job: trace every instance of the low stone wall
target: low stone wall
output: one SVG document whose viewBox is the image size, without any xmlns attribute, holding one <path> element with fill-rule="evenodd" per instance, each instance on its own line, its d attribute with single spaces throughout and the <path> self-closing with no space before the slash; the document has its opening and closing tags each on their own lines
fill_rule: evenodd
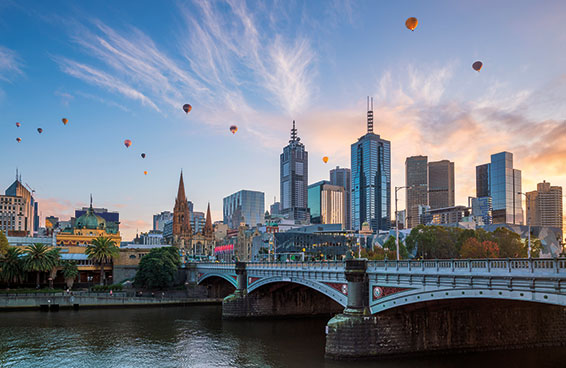
<svg viewBox="0 0 566 368">
<path fill-rule="evenodd" d="M 342 312 L 344 307 L 324 295 L 304 286 L 295 284 L 271 284 L 247 294 L 240 294 L 236 293 L 225 298 L 223 302 L 223 318 L 228 319 L 244 318 L 296 316 L 331 315 Z"/>
<path fill-rule="evenodd" d="M 351 316 L 343 314 L 336 316 L 327 324 L 326 357 L 340 359 L 352 359 L 374 357 L 381 357 L 410 354 L 425 354 L 447 352 L 477 351 L 547 346 L 566 345 L 566 308 L 556 306 L 525 302 L 486 300 L 463 300 L 425 303 L 386 311 L 373 316 Z"/>
</svg>

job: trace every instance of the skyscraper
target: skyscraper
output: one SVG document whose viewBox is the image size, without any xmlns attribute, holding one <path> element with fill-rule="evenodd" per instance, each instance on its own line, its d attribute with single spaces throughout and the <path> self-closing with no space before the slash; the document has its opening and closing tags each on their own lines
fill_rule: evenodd
<svg viewBox="0 0 566 368">
<path fill-rule="evenodd" d="M 228 225 L 230 229 L 238 229 L 243 222 L 251 227 L 257 226 L 257 224 L 263 224 L 265 215 L 265 196 L 263 192 L 247 190 L 241 190 L 229 196 L 228 196 L 223 199 L 223 222 Z"/>
<path fill-rule="evenodd" d="M 153 216 L 153 230 L 156 231 L 163 231 L 165 222 L 172 219 L 173 218 L 173 214 L 169 211 L 164 211 L 158 214 L 154 215 Z"/>
<path fill-rule="evenodd" d="M 342 186 L 332 185 L 329 181 L 323 180 L 308 186 L 308 195 L 310 214 L 312 223 L 323 224 L 341 224 L 343 229 L 345 227 L 345 210 L 344 212 L 345 202 L 344 189 Z"/>
<path fill-rule="evenodd" d="M 419 155 L 406 158 L 405 168 L 406 170 L 406 198 L 407 228 L 412 228 L 420 224 L 422 216 L 419 215 L 419 206 L 424 206 L 428 205 L 428 195 L 427 191 L 428 185 L 428 157 Z"/>
<path fill-rule="evenodd" d="M 33 236 L 38 217 L 36 213 L 37 209 L 36 202 L 34 198 L 32 189 L 28 190 L 22 182 L 21 178 L 16 171 L 16 180 L 6 190 L 4 196 L 0 196 L 2 205 L 0 205 L 0 228 L 6 231 L 17 231 L 20 235 Z"/>
<path fill-rule="evenodd" d="M 288 145 L 283 148 L 283 152 L 280 156 L 280 185 L 281 213 L 289 216 L 289 218 L 299 222 L 309 222 L 307 184 L 308 186 L 308 153 L 297 135 L 297 130 L 295 127 L 295 121 L 293 121 L 293 127 L 291 131 L 291 138 Z"/>
<path fill-rule="evenodd" d="M 478 199 L 484 197 L 492 197 L 492 219 L 493 223 L 523 224 L 523 214 L 521 196 L 521 171 L 513 168 L 513 154 L 509 152 L 502 152 L 491 155 L 491 162 L 487 164 L 476 166 L 476 192 Z"/>
<path fill-rule="evenodd" d="M 555 227 L 562 231 L 563 221 L 562 191 L 562 187 L 558 186 L 551 186 L 549 182 L 544 181 L 537 184 L 537 190 L 526 193 L 527 197 L 526 220 L 533 226 Z"/>
<path fill-rule="evenodd" d="M 373 98 L 370 105 L 368 97 L 367 128 L 367 133 L 351 145 L 351 168 L 352 182 L 351 186 L 352 198 L 352 229 L 360 230 L 364 222 L 368 222 L 372 231 L 385 230 L 390 230 L 391 214 L 391 145 L 389 141 L 381 139 L 379 135 L 373 134 Z"/>
<path fill-rule="evenodd" d="M 344 209 L 345 214 L 344 215 L 345 218 L 344 227 L 347 230 L 351 229 L 351 170 L 348 168 L 341 168 L 338 166 L 334 169 L 330 169 L 330 184 L 338 186 L 342 186 L 344 189 L 345 204 Z"/>
<path fill-rule="evenodd" d="M 447 160 L 442 160 L 435 162 L 429 162 L 428 167 L 428 204 L 432 210 L 433 209 L 451 207 L 455 205 L 455 191 L 454 168 L 454 163 Z"/>
</svg>

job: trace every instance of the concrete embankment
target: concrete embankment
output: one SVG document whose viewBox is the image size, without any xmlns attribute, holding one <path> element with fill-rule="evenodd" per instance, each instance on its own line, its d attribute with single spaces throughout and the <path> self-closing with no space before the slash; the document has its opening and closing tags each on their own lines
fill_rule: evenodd
<svg viewBox="0 0 566 368">
<path fill-rule="evenodd" d="M 61 309 L 103 308 L 124 307 L 146 307 L 159 306 L 182 305 L 205 304 L 221 304 L 223 299 L 213 298 L 184 298 L 134 297 L 122 295 L 94 294 L 70 295 L 63 293 L 58 293 L 49 295 L 44 294 L 40 295 L 27 294 L 23 295 L 16 294 L 0 296 L 0 310 L 4 311 L 13 310 L 50 310 L 55 311 Z"/>
</svg>

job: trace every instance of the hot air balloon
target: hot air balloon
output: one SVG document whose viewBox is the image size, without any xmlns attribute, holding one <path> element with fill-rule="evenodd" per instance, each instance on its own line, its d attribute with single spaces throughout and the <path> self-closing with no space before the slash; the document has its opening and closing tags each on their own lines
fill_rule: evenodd
<svg viewBox="0 0 566 368">
<path fill-rule="evenodd" d="M 131 140 L 127 139 L 124 141 L 124 145 L 128 148 L 130 147 L 132 143 Z"/>
<path fill-rule="evenodd" d="M 192 106 L 189 104 L 184 104 L 183 107 L 183 109 L 186 113 L 187 114 L 192 110 Z"/>
<path fill-rule="evenodd" d="M 19 138 L 16 138 L 16 140 L 18 143 L 21 142 L 21 138 L 17 137 Z"/>
<path fill-rule="evenodd" d="M 144 171 L 144 175 L 147 175 L 148 172 L 146 171 Z"/>
<path fill-rule="evenodd" d="M 43 131 L 43 129 L 42 128 L 38 128 L 37 130 L 40 135 Z"/>
<path fill-rule="evenodd" d="M 324 163 L 327 163 L 329 158 L 326 156 L 325 155 L 322 159 Z"/>
<path fill-rule="evenodd" d="M 418 22 L 417 18 L 413 17 L 411 17 L 407 19 L 405 23 L 406 26 L 409 30 L 414 31 L 414 29 L 416 29 Z"/>
<path fill-rule="evenodd" d="M 478 72 L 480 71 L 483 65 L 483 63 L 481 61 L 477 61 L 473 63 L 472 66 L 473 69 Z"/>
<path fill-rule="evenodd" d="M 68 122 L 68 119 L 67 118 L 63 118 L 62 121 L 65 126 Z"/>
<path fill-rule="evenodd" d="M 237 132 L 238 128 L 236 125 L 232 125 L 231 127 L 230 125 L 230 131 L 233 133 L 231 134 L 235 134 Z"/>
<path fill-rule="evenodd" d="M 146 156 L 145 152 L 144 154 L 143 152 L 141 155 L 142 158 L 145 158 Z"/>
<path fill-rule="evenodd" d="M 19 127 L 22 125 L 18 122 L 16 122 L 16 126 Z"/>
</svg>

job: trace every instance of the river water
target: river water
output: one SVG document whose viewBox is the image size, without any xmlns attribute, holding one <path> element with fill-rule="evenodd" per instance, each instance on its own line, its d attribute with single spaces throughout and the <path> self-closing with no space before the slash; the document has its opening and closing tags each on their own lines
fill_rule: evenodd
<svg viewBox="0 0 566 368">
<path fill-rule="evenodd" d="M 531 350 L 481 353 L 375 361 L 351 362 L 337 362 L 324 359 L 325 330 L 326 318 L 259 321 L 221 321 L 221 306 L 192 306 L 186 307 L 111 309 L 49 312 L 0 312 L 0 367 L 136 367 L 299 367 L 360 368 L 370 367 L 393 368 L 418 367 L 566 367 L 566 348 L 550 348 Z"/>
</svg>

